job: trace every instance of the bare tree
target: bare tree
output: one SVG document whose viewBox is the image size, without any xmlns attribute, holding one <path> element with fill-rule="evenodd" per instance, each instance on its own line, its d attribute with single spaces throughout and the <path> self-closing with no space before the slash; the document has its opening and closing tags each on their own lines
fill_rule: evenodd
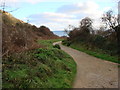
<svg viewBox="0 0 120 90">
<path fill-rule="evenodd" d="M 70 31 L 74 29 L 75 27 L 72 25 L 68 25 L 68 29 L 64 29 L 64 32 L 68 35 Z"/>
<path fill-rule="evenodd" d="M 64 29 L 64 31 L 68 36 L 69 32 L 67 29 Z"/>
<path fill-rule="evenodd" d="M 113 28 L 116 27 L 118 24 L 118 20 L 117 16 L 114 15 L 112 10 L 107 11 L 104 15 L 103 13 L 102 21 L 104 22 L 105 25 L 106 23 L 106 28 L 108 28 L 112 30 L 116 30 Z"/>
<path fill-rule="evenodd" d="M 88 17 L 85 18 L 80 21 L 80 26 L 83 27 L 83 26 L 87 27 L 91 27 L 93 22 L 92 23 L 92 19 Z"/>
<path fill-rule="evenodd" d="M 110 10 L 104 14 L 102 18 L 102 21 L 105 23 L 106 27 L 107 28 L 108 28 L 115 31 L 117 36 L 118 49 L 118 53 L 119 59 L 120 61 L 120 24 L 118 23 L 119 21 L 118 20 L 119 18 L 112 13 L 114 12 Z"/>
<path fill-rule="evenodd" d="M 90 33 L 93 34 L 94 34 L 94 29 L 93 31 L 92 24 L 93 22 L 91 18 L 87 17 L 86 17 L 80 21 L 80 30 L 87 31 L 90 35 Z"/>
</svg>

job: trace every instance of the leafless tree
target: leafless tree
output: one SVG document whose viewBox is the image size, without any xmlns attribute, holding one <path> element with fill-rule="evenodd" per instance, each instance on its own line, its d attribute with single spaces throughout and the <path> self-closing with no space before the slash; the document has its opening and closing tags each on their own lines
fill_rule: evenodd
<svg viewBox="0 0 120 90">
<path fill-rule="evenodd" d="M 75 27 L 72 25 L 68 25 L 68 29 L 64 29 L 64 32 L 68 35 L 70 31 L 74 29 Z"/>
<path fill-rule="evenodd" d="M 80 30 L 86 30 L 88 33 L 94 34 L 94 29 L 93 31 L 92 24 L 93 22 L 91 18 L 87 17 L 86 17 L 80 21 Z M 83 28 L 84 28 L 85 29 L 83 29 Z"/>
<path fill-rule="evenodd" d="M 85 18 L 80 21 L 80 26 L 83 27 L 83 26 L 87 27 L 91 27 L 93 22 L 92 23 L 92 19 L 88 17 Z"/>
<path fill-rule="evenodd" d="M 117 16 L 114 15 L 112 10 L 107 11 L 105 14 L 103 14 L 102 20 L 104 23 L 106 27 L 107 28 L 115 30 L 114 28 L 118 25 L 118 20 Z"/>
<path fill-rule="evenodd" d="M 118 53 L 119 59 L 120 61 L 120 24 L 118 23 L 119 21 L 118 22 L 118 17 L 113 14 L 113 11 L 110 10 L 108 11 L 103 15 L 102 20 L 105 24 L 107 26 L 105 27 L 115 31 L 117 36 L 118 49 Z"/>
</svg>

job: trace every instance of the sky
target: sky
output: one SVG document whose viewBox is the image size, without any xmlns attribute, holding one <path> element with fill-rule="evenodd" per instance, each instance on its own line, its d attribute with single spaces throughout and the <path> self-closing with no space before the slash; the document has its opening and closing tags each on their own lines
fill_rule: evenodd
<svg viewBox="0 0 120 90">
<path fill-rule="evenodd" d="M 104 13 L 109 10 L 113 10 L 115 14 L 117 14 L 118 8 L 117 4 L 119 0 L 0 0 L 0 5 L 2 5 L 4 1 L 5 3 L 6 1 L 6 6 L 5 10 L 9 12 L 9 11 L 17 9 L 16 11 L 12 12 L 10 12 L 13 16 L 19 19 L 25 21 L 23 22 L 27 22 L 28 19 L 29 21 L 29 23 L 38 27 L 42 26 L 43 25 L 48 27 L 52 31 L 63 31 L 63 30 L 68 28 L 68 25 L 72 25 L 76 27 L 79 27 L 80 23 L 81 20 L 86 17 L 90 17 L 93 21 L 93 24 L 94 28 L 98 28 L 102 25 L 100 17 L 101 18 L 103 14 Z"/>
</svg>

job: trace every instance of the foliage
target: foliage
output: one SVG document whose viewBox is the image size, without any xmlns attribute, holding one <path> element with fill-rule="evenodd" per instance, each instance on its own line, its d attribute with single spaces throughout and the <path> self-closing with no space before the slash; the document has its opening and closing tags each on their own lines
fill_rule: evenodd
<svg viewBox="0 0 120 90">
<path fill-rule="evenodd" d="M 80 21 L 80 26 L 83 27 L 91 27 L 93 22 L 92 22 L 91 18 L 87 17 L 86 17 Z"/>
<path fill-rule="evenodd" d="M 104 46 L 103 42 L 104 44 L 106 40 L 104 37 L 103 37 L 99 35 L 95 35 L 93 39 L 92 38 L 93 41 L 92 42 L 94 45 L 95 46 L 99 48 L 105 47 Z"/>
<path fill-rule="evenodd" d="M 116 32 L 117 46 L 117 50 L 118 48 L 117 52 L 119 60 L 120 60 L 120 26 L 119 17 L 117 17 L 112 13 L 114 12 L 110 10 L 108 11 L 103 15 L 102 20 L 105 24 L 107 28 L 111 29 L 111 31 L 115 31 Z"/>
<path fill-rule="evenodd" d="M 115 31 L 111 29 L 104 31 L 106 30 L 102 30 L 106 28 L 102 27 L 100 27 L 100 30 L 96 31 L 95 32 L 92 28 L 92 20 L 89 18 L 85 18 L 80 21 L 80 26 L 77 28 L 75 28 L 69 32 L 68 36 L 69 34 L 69 36 L 67 40 L 68 41 L 64 41 L 63 44 L 66 45 L 70 42 L 71 44 L 74 43 L 78 42 L 79 43 L 84 43 L 88 50 L 89 49 L 93 49 L 93 50 L 97 48 L 100 49 L 101 49 L 108 54 L 112 56 L 116 56 L 117 54 L 118 49 L 117 44 L 118 40 L 117 42 L 117 36 Z M 116 24 L 113 23 L 116 23 L 116 20 L 112 15 L 112 12 L 108 12 L 104 18 L 103 18 L 104 20 L 102 21 L 106 21 L 108 23 L 112 22 L 111 25 L 113 25 L 114 28 Z M 68 47 L 70 45 L 69 43 Z M 115 20 L 111 20 L 114 19 L 115 19 Z"/>
<path fill-rule="evenodd" d="M 118 57 L 116 56 L 111 56 L 107 53 L 102 50 L 97 48 L 93 50 L 94 49 L 90 49 L 90 50 L 84 45 L 86 44 L 76 43 L 72 43 L 70 46 L 70 47 L 78 50 L 86 53 L 90 55 L 94 56 L 103 60 L 111 61 L 112 62 L 119 63 L 120 65 L 120 61 L 118 61 Z"/>
<path fill-rule="evenodd" d="M 85 41 L 85 40 L 89 39 L 90 34 L 93 30 L 92 29 L 92 20 L 89 18 L 87 17 L 81 20 L 79 28 L 75 28 L 69 32 L 68 37 L 69 35 L 69 40 L 74 41 L 77 39 L 81 41 Z"/>
<path fill-rule="evenodd" d="M 71 42 L 66 40 L 63 40 L 62 43 L 63 45 L 70 46 Z"/>
<path fill-rule="evenodd" d="M 114 29 L 114 27 L 118 25 L 118 20 L 116 16 L 112 14 L 114 13 L 112 12 L 114 11 L 111 10 L 107 11 L 104 15 L 103 13 L 102 21 L 105 23 L 106 27 L 111 28 L 109 29 Z"/>
<path fill-rule="evenodd" d="M 75 76 L 76 70 L 76 65 L 74 61 L 69 55 L 62 51 L 58 49 L 52 47 L 52 42 L 56 41 L 58 40 L 42 40 L 43 44 L 48 44 L 47 47 L 49 48 L 43 49 L 41 48 L 29 51 L 19 53 L 15 53 L 8 57 L 4 58 L 3 59 L 3 88 L 71 88 L 72 86 L 73 80 Z M 51 46 L 48 46 L 49 45 Z"/>
<path fill-rule="evenodd" d="M 63 44 L 67 46 L 71 46 L 76 49 L 80 49 L 81 51 L 81 45 L 85 47 L 82 48 L 85 48 L 86 53 L 87 53 L 94 56 L 107 60 L 114 61 L 112 62 L 117 62 L 117 58 L 116 57 L 120 55 L 118 52 L 117 54 L 120 43 L 117 44 L 117 43 L 119 40 L 119 38 L 118 38 L 120 35 L 118 35 L 120 31 L 119 27 L 116 29 L 115 28 L 117 24 L 116 17 L 113 16 L 112 11 L 108 11 L 104 16 L 102 19 L 106 24 L 107 26 L 108 24 L 109 28 L 108 30 L 105 30 L 106 28 L 102 26 L 101 25 L 100 30 L 96 31 L 92 29 L 92 19 L 88 18 L 85 18 L 80 21 L 80 26 L 78 28 L 74 28 L 74 29 L 70 31 L 68 35 L 69 35 L 68 39 L 65 41 L 63 41 Z M 119 30 L 117 32 L 116 34 L 116 30 Z M 99 53 L 96 53 L 96 49 L 97 51 Z M 94 52 L 95 50 L 95 54 Z M 105 52 L 105 56 L 104 54 Z M 79 45 L 76 45 L 77 44 Z M 83 50 L 84 52 L 84 49 Z"/>
<path fill-rule="evenodd" d="M 62 41 L 64 39 L 52 39 L 50 40 L 38 40 L 38 43 L 42 45 L 46 46 L 46 48 L 53 48 L 53 43 L 58 41 Z"/>
<path fill-rule="evenodd" d="M 61 49 L 59 45 L 60 44 L 57 44 L 53 46 L 54 48 Z"/>
<path fill-rule="evenodd" d="M 0 11 L 2 15 L 1 14 L 2 22 L 2 47 L 3 45 L 2 50 L 4 57 L 5 55 L 17 52 L 26 51 L 24 50 L 29 50 L 37 48 L 39 48 L 42 46 L 37 44 L 39 43 L 35 42 L 39 39 L 54 39 L 61 38 L 59 37 L 52 32 L 51 33 L 50 29 L 45 26 L 42 26 L 39 28 L 35 26 L 28 23 L 23 22 L 23 21 L 16 18 L 11 15 L 11 14 L 7 12 L 3 13 L 0 9 Z"/>
</svg>

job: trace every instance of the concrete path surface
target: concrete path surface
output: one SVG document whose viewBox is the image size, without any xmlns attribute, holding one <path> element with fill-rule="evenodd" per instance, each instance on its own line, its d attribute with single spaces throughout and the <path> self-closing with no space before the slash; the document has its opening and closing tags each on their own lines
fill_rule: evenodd
<svg viewBox="0 0 120 90">
<path fill-rule="evenodd" d="M 118 88 L 118 68 L 116 63 L 114 63 L 107 61 L 99 59 L 95 57 L 91 56 L 87 54 L 71 48 L 61 45 L 61 42 L 57 42 L 53 44 L 59 44 L 62 50 L 69 54 L 71 56 L 72 56 L 75 61 L 77 65 L 77 73 L 74 83 L 73 88 Z"/>
</svg>

